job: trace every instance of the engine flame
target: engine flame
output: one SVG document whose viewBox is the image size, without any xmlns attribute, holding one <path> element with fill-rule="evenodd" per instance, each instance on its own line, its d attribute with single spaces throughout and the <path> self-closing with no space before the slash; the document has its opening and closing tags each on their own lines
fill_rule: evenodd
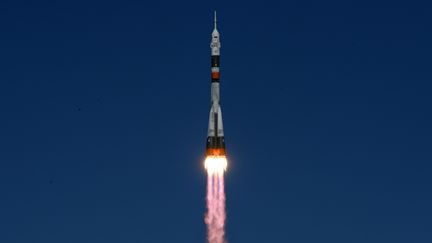
<svg viewBox="0 0 432 243">
<path fill-rule="evenodd" d="M 207 205 L 207 212 L 205 218 L 205 222 L 207 225 L 207 235 L 208 243 L 226 243 L 225 236 L 225 222 L 226 218 L 225 201 L 224 178 L 224 173 L 227 167 L 227 160 L 225 156 L 207 156 L 205 160 L 204 165 L 207 171 L 207 195 L 206 199 Z"/>
<path fill-rule="evenodd" d="M 207 156 L 204 163 L 205 169 L 206 169 L 208 174 L 211 175 L 217 174 L 220 175 L 224 173 L 226 171 L 227 167 L 227 160 L 225 156 Z"/>
</svg>

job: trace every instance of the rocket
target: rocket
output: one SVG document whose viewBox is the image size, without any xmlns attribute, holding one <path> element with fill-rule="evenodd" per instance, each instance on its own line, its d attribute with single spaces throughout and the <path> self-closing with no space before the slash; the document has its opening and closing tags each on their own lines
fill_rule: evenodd
<svg viewBox="0 0 432 243">
<path fill-rule="evenodd" d="M 217 24 L 216 11 L 214 14 L 214 29 L 213 29 L 210 47 L 211 47 L 211 105 L 206 146 L 206 156 L 226 156 L 224 135 L 222 119 L 222 114 L 220 104 L 220 48 L 221 46 L 220 41 L 220 37 L 219 33 L 217 29 Z"/>
</svg>

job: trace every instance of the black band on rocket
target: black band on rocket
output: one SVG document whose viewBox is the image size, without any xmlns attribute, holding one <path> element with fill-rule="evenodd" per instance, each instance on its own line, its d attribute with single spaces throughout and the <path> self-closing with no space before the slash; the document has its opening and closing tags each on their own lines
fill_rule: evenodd
<svg viewBox="0 0 432 243">
<path fill-rule="evenodd" d="M 208 137 L 207 139 L 206 148 L 209 149 L 225 149 L 225 144 L 224 137 Z"/>
<path fill-rule="evenodd" d="M 220 67 L 220 56 L 211 56 L 211 66 L 214 67 Z"/>
</svg>

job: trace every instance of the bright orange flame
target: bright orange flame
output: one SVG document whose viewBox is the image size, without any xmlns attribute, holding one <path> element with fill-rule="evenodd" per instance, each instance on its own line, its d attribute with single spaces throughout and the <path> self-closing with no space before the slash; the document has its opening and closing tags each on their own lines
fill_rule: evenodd
<svg viewBox="0 0 432 243">
<path fill-rule="evenodd" d="M 204 163 L 205 168 L 207 171 L 209 175 L 216 174 L 222 174 L 227 168 L 227 158 L 224 156 L 207 156 Z"/>
</svg>

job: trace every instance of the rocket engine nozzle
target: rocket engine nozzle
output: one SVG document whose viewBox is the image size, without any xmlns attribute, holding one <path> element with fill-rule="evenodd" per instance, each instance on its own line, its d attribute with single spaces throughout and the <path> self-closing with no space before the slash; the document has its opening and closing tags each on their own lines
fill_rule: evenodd
<svg viewBox="0 0 432 243">
<path fill-rule="evenodd" d="M 225 148 L 207 148 L 206 151 L 206 156 L 213 156 L 217 157 L 222 156 L 226 156 L 226 152 Z"/>
</svg>

